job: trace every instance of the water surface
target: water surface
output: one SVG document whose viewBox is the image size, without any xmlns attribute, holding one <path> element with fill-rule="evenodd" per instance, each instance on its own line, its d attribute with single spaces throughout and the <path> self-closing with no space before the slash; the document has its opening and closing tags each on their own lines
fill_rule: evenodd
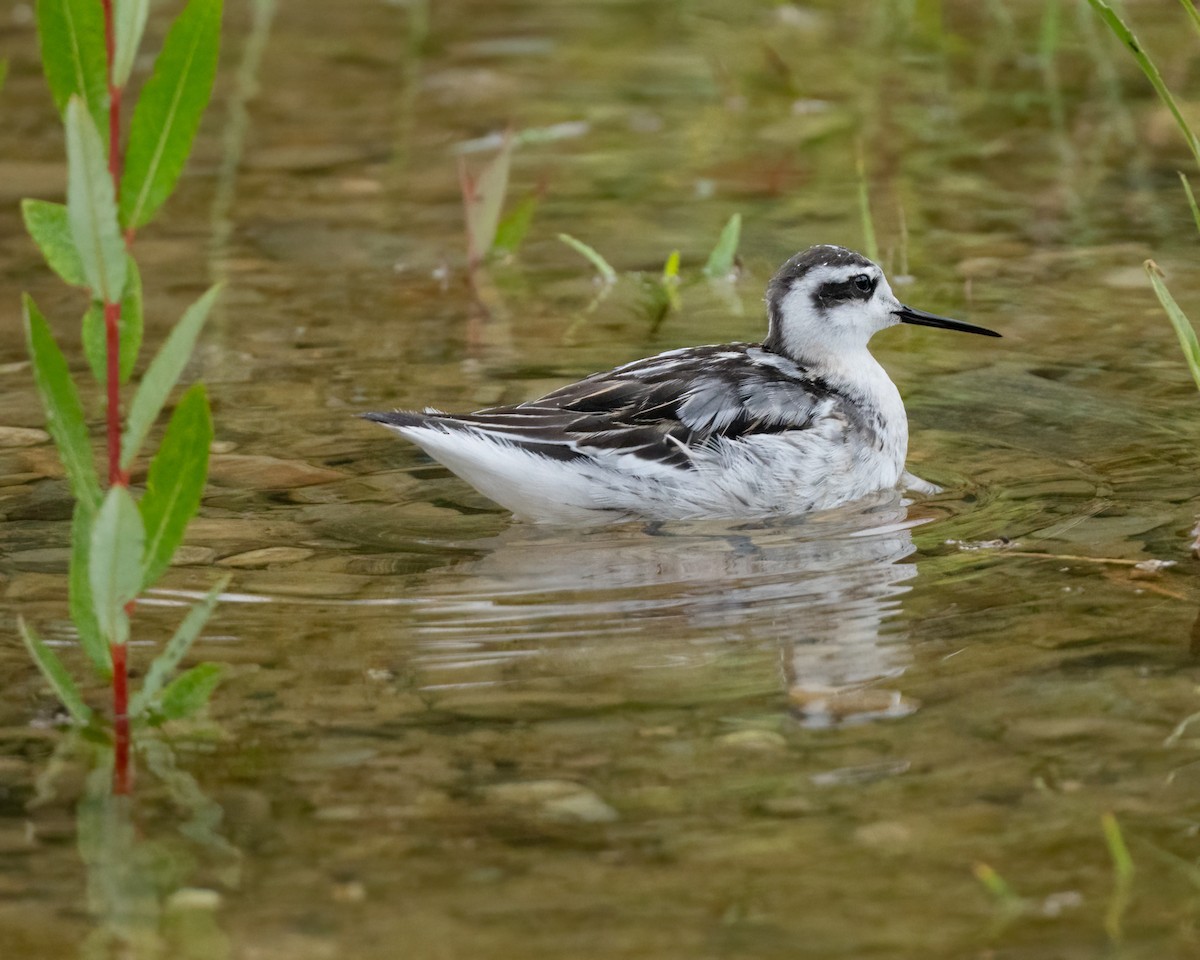
<svg viewBox="0 0 1200 960">
<path fill-rule="evenodd" d="M 210 718 L 145 746 L 133 805 L 107 803 L 92 750 L 63 739 L 48 692 L 10 631 L 0 659 L 0 954 L 33 960 L 102 954 L 113 935 L 135 944 L 134 956 L 221 958 L 679 957 L 1195 957 L 1198 741 L 1180 722 L 1199 709 L 1193 627 L 1200 601 L 1186 535 L 1197 514 L 1197 394 L 1140 268 L 1153 255 L 1184 305 L 1198 302 L 1194 230 L 1175 175 L 1191 161 L 1168 116 L 1083 4 L 1019 2 L 675 3 L 258 3 L 230 3 L 219 85 L 188 176 L 160 222 L 139 239 L 151 344 L 207 282 L 230 283 L 193 366 L 212 392 L 217 435 L 210 488 L 182 559 L 138 612 L 136 657 L 145 662 L 195 595 L 231 569 L 235 579 L 195 656 L 229 665 Z M 822 517 L 761 523 L 624 524 L 581 532 L 521 525 L 413 449 L 353 413 L 429 403 L 455 410 L 527 398 L 584 374 L 673 346 L 761 336 L 763 284 L 783 258 L 815 241 L 864 247 L 854 160 L 861 148 L 881 258 L 908 303 L 1004 331 L 999 342 L 905 328 L 875 340 L 910 409 L 912 468 L 947 491 L 917 502 L 890 497 Z M 20 231 L 17 197 L 62 197 L 62 139 L 38 68 L 27 6 L 16 6 L 0 34 L 9 65 L 0 153 L 0 306 L 12 335 L 0 344 L 0 426 L 43 425 L 19 337 L 19 291 L 32 291 L 71 350 L 81 304 L 55 284 Z M 0 447 L 0 579 L 6 623 L 23 614 L 73 658 L 64 596 L 70 501 L 50 444 L 22 432 Z M 546 188 L 521 254 L 466 284 L 457 161 L 479 166 L 504 128 L 550 130 L 515 155 L 513 197 Z M 1189 106 L 1199 45 L 1175 5 L 1129 4 L 1143 40 Z M 721 225 L 743 214 L 742 275 L 731 287 L 695 281 Z M 555 238 L 565 230 L 604 252 L 623 278 L 599 305 L 589 267 Z M 683 255 L 682 308 L 658 320 L 652 282 L 672 249 Z M 1115 813 L 1137 869 L 1124 900 L 1100 827 Z M 984 862 L 1021 898 L 1005 905 L 972 875 Z"/>
</svg>

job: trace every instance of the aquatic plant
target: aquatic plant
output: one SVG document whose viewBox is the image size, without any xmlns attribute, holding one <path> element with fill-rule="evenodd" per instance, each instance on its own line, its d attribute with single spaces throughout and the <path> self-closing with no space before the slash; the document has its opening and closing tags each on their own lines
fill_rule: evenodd
<svg viewBox="0 0 1200 960">
<path fill-rule="evenodd" d="M 651 333 L 656 332 L 668 315 L 681 309 L 680 289 L 686 285 L 681 274 L 681 252 L 673 249 L 666 259 L 661 273 L 651 276 L 640 273 L 633 274 L 641 289 L 642 311 L 648 318 Z M 718 287 L 724 287 L 727 292 L 731 289 L 728 282 L 736 280 L 738 269 L 737 251 L 741 227 L 741 215 L 735 212 L 725 224 L 702 270 L 702 276 Z M 591 246 L 568 234 L 560 233 L 558 239 L 587 260 L 596 271 L 601 289 L 584 313 L 591 313 L 605 297 L 618 280 L 618 273 L 606 259 Z M 700 278 L 693 278 L 687 283 L 693 283 Z"/>
<path fill-rule="evenodd" d="M 497 153 L 483 168 L 477 177 L 471 175 L 464 159 L 460 158 L 459 165 L 460 188 L 463 200 L 468 250 L 468 269 L 472 272 L 491 256 L 514 255 L 528 232 L 536 209 L 545 190 L 543 183 L 518 203 L 508 214 L 503 214 L 508 188 L 512 154 L 517 141 L 510 130 L 504 135 Z"/>
<path fill-rule="evenodd" d="M 26 227 L 52 270 L 70 285 L 87 289 L 89 304 L 82 318 L 82 346 L 106 406 L 106 482 L 97 471 L 79 389 L 47 321 L 30 296 L 24 296 L 24 326 L 37 389 L 74 498 L 68 589 L 70 611 L 82 649 L 97 675 L 111 683 L 114 745 L 113 790 L 122 794 L 130 790 L 130 720 L 154 723 L 189 715 L 204 704 L 219 679 L 219 667 L 205 663 L 173 676 L 212 610 L 225 581 L 217 584 L 187 615 L 150 666 L 139 691 L 130 700 L 127 656 L 131 618 L 138 596 L 165 572 L 201 500 L 213 431 L 204 385 L 194 383 L 177 402 L 148 469 L 144 493 L 135 499 L 130 473 L 183 370 L 220 288 L 211 288 L 189 307 L 145 369 L 122 420 L 122 387 L 133 375 L 143 336 L 142 278 L 131 252 L 136 232 L 150 222 L 176 186 L 211 92 L 218 55 L 222 0 L 189 0 L 171 27 L 133 109 L 125 144 L 121 142 L 123 95 L 131 76 L 148 14 L 150 0 L 39 0 L 36 13 L 44 72 L 65 126 L 67 151 L 67 204 L 28 199 L 21 203 Z M 97 721 L 65 665 L 22 618 L 19 628 L 28 650 L 76 725 Z"/>
<path fill-rule="evenodd" d="M 1200 167 L 1200 137 L 1185 118 L 1157 67 L 1124 20 L 1105 0 L 1088 0 L 1112 33 L 1129 49 L 1161 101 L 1172 115 L 1196 161 Z M 1153 260 L 1147 260 L 1144 264 L 1150 283 L 1174 328 L 1194 380 L 1200 389 L 1200 351 L 1192 324 L 1169 292 L 1164 280 L 1164 274 Z M 1200 211 L 1186 176 L 1181 172 L 1180 177 L 1195 223 L 1200 231 Z M 1194 27 L 1200 33 L 1200 14 L 1190 0 L 1180 0 Z"/>
</svg>

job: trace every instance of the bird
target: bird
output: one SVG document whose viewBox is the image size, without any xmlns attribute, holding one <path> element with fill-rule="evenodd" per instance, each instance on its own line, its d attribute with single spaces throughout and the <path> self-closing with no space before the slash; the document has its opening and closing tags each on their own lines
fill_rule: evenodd
<svg viewBox="0 0 1200 960">
<path fill-rule="evenodd" d="M 862 255 L 841 246 L 820 244 L 793 255 L 779 268 L 766 287 L 767 336 L 759 343 L 739 342 L 678 348 L 591 375 L 532 400 L 455 415 L 432 408 L 360 414 L 397 432 L 522 521 L 567 524 L 637 519 L 652 520 L 741 519 L 800 514 L 834 508 L 898 486 L 928 494 L 939 489 L 906 471 L 909 422 L 898 389 L 867 347 L 871 336 L 901 322 L 999 338 L 996 331 L 908 307 L 896 297 L 881 267 Z"/>
</svg>

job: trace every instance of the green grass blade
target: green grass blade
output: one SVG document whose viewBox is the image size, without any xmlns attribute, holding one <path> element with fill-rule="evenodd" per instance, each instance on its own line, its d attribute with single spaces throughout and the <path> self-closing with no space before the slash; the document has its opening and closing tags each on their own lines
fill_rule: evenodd
<svg viewBox="0 0 1200 960">
<path fill-rule="evenodd" d="M 165 571 L 182 540 L 187 526 L 199 507 L 207 473 L 210 446 L 213 438 L 213 429 L 206 392 L 203 384 L 195 384 L 185 394 L 175 409 L 159 449 L 149 467 L 145 494 L 139 504 L 146 533 L 142 580 L 143 587 L 151 585 Z"/>
<path fill-rule="evenodd" d="M 165 720 L 181 719 L 196 713 L 207 704 L 221 677 L 222 669 L 220 664 L 206 662 L 194 666 L 173 680 L 162 693 L 157 705 L 156 712 Z"/>
<path fill-rule="evenodd" d="M 143 307 L 141 278 L 136 262 L 131 256 L 127 256 L 126 282 L 121 302 L 121 313 L 119 327 L 119 360 L 120 382 L 127 383 L 137 362 L 143 334 Z M 94 299 L 83 318 L 82 341 L 85 355 L 95 377 L 103 390 L 107 386 L 107 339 L 103 305 Z"/>
<path fill-rule="evenodd" d="M 68 102 L 66 117 L 66 132 L 68 167 L 67 211 L 73 240 L 80 259 L 84 276 L 96 297 L 107 302 L 117 302 L 124 288 L 126 260 L 124 242 L 117 223 L 116 204 L 112 180 L 107 169 L 106 149 L 95 124 L 77 97 Z"/>
<path fill-rule="evenodd" d="M 857 149 L 856 165 L 858 184 L 858 200 L 863 238 L 867 257 L 871 260 L 878 262 L 879 256 L 877 241 L 870 205 L 869 190 L 861 141 Z"/>
<path fill-rule="evenodd" d="M 1198 206 L 1193 191 L 1187 178 L 1182 172 L 1178 173 L 1185 192 L 1193 218 L 1199 232 L 1200 230 L 1200 206 Z"/>
<path fill-rule="evenodd" d="M 1181 4 L 1187 12 L 1194 27 L 1200 33 L 1200 12 L 1194 4 L 1193 0 L 1180 0 Z"/>
<path fill-rule="evenodd" d="M 1200 165 L 1200 141 L 1183 116 L 1154 63 L 1142 48 L 1139 42 L 1129 27 L 1115 11 L 1103 0 L 1088 0 L 1115 36 L 1131 50 L 1138 64 L 1163 103 L 1172 114 L 1196 160 Z"/>
<path fill-rule="evenodd" d="M 127 229 L 137 229 L 149 221 L 172 192 L 181 174 L 202 115 L 210 97 L 218 58 L 222 0 L 191 0 L 168 32 L 153 72 L 142 91 L 132 117 L 121 188 L 121 224 Z"/>
<path fill-rule="evenodd" d="M 100 131 L 107 131 L 107 71 L 103 13 L 102 5 L 94 0 L 38 0 L 36 14 L 43 66 L 54 101 L 60 113 L 64 113 L 72 96 L 80 97 Z"/>
<path fill-rule="evenodd" d="M 131 72 L 146 24 L 149 8 L 149 0 L 114 0 L 114 17 L 115 21 L 114 40 L 114 57 L 112 67 L 113 84 L 122 89 L 126 84 Z"/>
<path fill-rule="evenodd" d="M 18 627 L 27 650 L 76 724 L 85 725 L 90 721 L 92 713 L 83 700 L 72 678 L 59 658 L 37 635 L 22 617 L 18 617 Z"/>
<path fill-rule="evenodd" d="M 135 502 L 126 487 L 116 486 L 110 488 L 92 526 L 89 560 L 89 579 L 96 618 L 101 634 L 112 644 L 125 643 L 128 638 L 128 617 L 124 607 L 139 594 L 142 581 L 142 559 L 144 539 L 143 524 Z"/>
<path fill-rule="evenodd" d="M 1105 813 L 1101 819 L 1102 829 L 1114 868 L 1114 889 L 1106 910 L 1105 921 L 1105 929 L 1111 941 L 1118 942 L 1122 939 L 1122 928 L 1123 918 L 1130 904 L 1134 871 L 1134 865 L 1125 842 L 1118 822 L 1112 813 Z"/>
<path fill-rule="evenodd" d="M 1021 899 L 995 869 L 983 862 L 978 862 L 973 865 L 972 872 L 981 885 L 992 895 L 1000 906 L 1006 910 L 1018 910 L 1022 903 Z"/>
<path fill-rule="evenodd" d="M 121 466 L 126 469 L 131 464 L 188 361 L 199 333 L 221 289 L 221 284 L 212 287 L 187 309 L 147 369 L 131 404 L 122 441 Z"/>
<path fill-rule="evenodd" d="M 26 338 L 33 365 L 34 380 L 47 415 L 47 428 L 54 438 L 74 496 L 94 509 L 99 506 L 101 495 L 100 486 L 79 396 L 64 359 L 44 318 L 31 298 L 27 294 L 23 300 Z"/>
<path fill-rule="evenodd" d="M 713 279 L 726 279 L 733 273 L 741 228 L 741 213 L 735 213 L 730 218 L 720 233 L 718 240 L 707 261 L 703 271 L 706 276 Z"/>
<path fill-rule="evenodd" d="M 592 247 L 570 235 L 560 232 L 558 239 L 572 249 L 587 259 L 597 271 L 602 279 L 607 284 L 614 284 L 617 279 L 617 273 L 609 263 Z"/>
<path fill-rule="evenodd" d="M 83 267 L 72 236 L 67 207 L 62 204 L 32 199 L 24 199 L 21 203 L 22 214 L 27 231 L 35 242 L 50 268 L 69 285 L 86 286 L 87 282 L 83 272 Z"/>
<path fill-rule="evenodd" d="M 1144 265 L 1154 291 L 1173 325 L 1186 361 L 1197 387 L 1200 388 L 1200 343 L 1190 322 L 1169 291 L 1164 281 L 1164 273 L 1153 260 L 1147 260 Z"/>
<path fill-rule="evenodd" d="M 204 598 L 192 606 L 172 637 L 152 662 L 140 689 L 131 700 L 130 714 L 136 717 L 155 705 L 160 693 L 199 635 L 214 609 L 220 595 L 228 585 L 231 576 L 227 575 L 219 580 Z"/>
<path fill-rule="evenodd" d="M 89 563 L 91 536 L 96 510 L 83 501 L 77 500 L 73 514 L 71 532 L 71 550 L 68 581 L 70 615 L 78 631 L 80 644 L 100 676 L 107 681 L 112 673 L 111 653 L 108 645 L 101 634 L 95 611 L 90 584 Z"/>
</svg>

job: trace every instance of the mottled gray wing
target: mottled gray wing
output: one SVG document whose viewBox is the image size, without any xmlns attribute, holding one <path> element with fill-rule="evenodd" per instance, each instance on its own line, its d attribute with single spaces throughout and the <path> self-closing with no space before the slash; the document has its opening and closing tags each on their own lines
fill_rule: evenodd
<svg viewBox="0 0 1200 960">
<path fill-rule="evenodd" d="M 767 354 L 767 363 L 760 348 L 731 345 L 675 351 L 597 374 L 520 405 L 489 408 L 469 415 L 429 416 L 447 429 L 459 425 L 496 435 L 523 448 L 555 459 L 572 460 L 600 450 L 619 452 L 682 468 L 691 467 L 693 450 L 721 439 L 734 440 L 754 435 L 807 429 L 817 417 L 843 407 L 841 396 L 791 363 Z"/>
</svg>

